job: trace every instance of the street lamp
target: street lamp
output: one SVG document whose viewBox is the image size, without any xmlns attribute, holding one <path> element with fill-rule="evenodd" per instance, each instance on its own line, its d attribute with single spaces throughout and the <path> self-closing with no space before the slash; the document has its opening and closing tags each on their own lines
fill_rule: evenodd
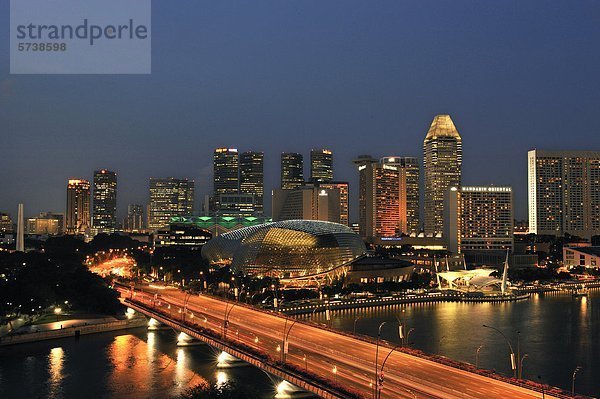
<svg viewBox="0 0 600 399">
<path fill-rule="evenodd" d="M 409 337 L 412 332 L 415 331 L 415 328 L 410 328 L 407 333 L 406 337 L 405 338 L 405 345 L 408 346 L 410 345 L 409 341 Z"/>
<path fill-rule="evenodd" d="M 61 314 L 62 310 L 60 307 L 55 307 L 54 310 L 54 314 L 55 312 L 57 319 L 57 323 L 59 320 L 59 315 Z"/>
<path fill-rule="evenodd" d="M 378 388 L 376 393 L 377 397 L 377 399 L 380 399 L 384 378 L 384 367 L 388 359 L 392 353 L 402 346 L 402 344 L 395 346 L 388 354 L 385 358 L 382 364 L 379 375 L 377 377 L 377 388 Z"/>
<path fill-rule="evenodd" d="M 476 353 L 476 369 L 478 369 L 479 361 L 479 356 L 480 350 L 485 346 L 482 344 L 477 348 Z"/>
<path fill-rule="evenodd" d="M 581 366 L 577 366 L 574 370 L 572 376 L 572 395 L 570 396 L 574 397 L 575 395 L 575 381 L 577 373 L 581 370 Z"/>
<path fill-rule="evenodd" d="M 362 318 L 359 316 L 354 319 L 353 330 L 353 335 L 356 335 L 356 325 L 358 320 Z"/>
<path fill-rule="evenodd" d="M 519 364 L 519 379 L 522 379 L 523 375 L 523 363 L 525 359 L 529 357 L 529 355 L 528 354 L 524 354 L 521 358 Z"/>
<path fill-rule="evenodd" d="M 384 321 L 379 325 L 376 345 L 376 349 L 375 368 L 375 372 L 374 376 L 376 383 L 375 389 L 373 393 L 373 397 L 376 398 L 376 394 L 378 386 L 378 359 L 379 343 L 381 332 L 382 327 L 388 322 Z"/>
<path fill-rule="evenodd" d="M 494 327 L 490 326 L 484 324 L 483 327 L 492 329 L 493 330 L 499 333 L 505 340 L 509 347 L 510 351 L 510 355 L 511 367 L 513 371 L 513 377 L 516 378 L 517 376 L 516 371 L 517 367 L 514 350 L 510 342 L 504 333 L 503 333 L 498 329 Z"/>
</svg>

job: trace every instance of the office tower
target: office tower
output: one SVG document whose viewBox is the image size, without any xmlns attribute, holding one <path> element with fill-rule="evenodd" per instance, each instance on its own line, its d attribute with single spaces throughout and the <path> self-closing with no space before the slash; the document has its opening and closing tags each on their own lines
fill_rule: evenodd
<svg viewBox="0 0 600 399">
<path fill-rule="evenodd" d="M 296 153 L 281 153 L 281 189 L 293 189 L 299 187 L 304 183 L 303 164 L 303 158 L 302 154 Z"/>
<path fill-rule="evenodd" d="M 149 183 L 150 189 L 150 198 L 148 216 L 148 229 L 153 231 L 165 227 L 169 225 L 171 217 L 189 216 L 193 213 L 194 193 L 194 181 L 186 179 L 166 178 L 151 178 Z"/>
<path fill-rule="evenodd" d="M 240 154 L 239 161 L 239 180 L 240 184 L 239 189 L 239 194 L 250 194 L 254 196 L 254 212 L 258 215 L 263 215 L 264 197 L 264 154 L 261 152 L 244 152 Z"/>
<path fill-rule="evenodd" d="M 246 194 L 239 193 L 235 194 L 220 194 L 219 209 L 216 213 L 218 216 L 225 217 L 247 217 L 259 215 L 262 215 L 262 210 L 259 214 L 255 201 L 257 197 L 253 194 Z"/>
<path fill-rule="evenodd" d="M 80 179 L 68 179 L 67 194 L 66 225 L 67 234 L 86 234 L 90 227 L 91 221 L 90 208 L 91 196 L 90 183 L 88 180 Z"/>
<path fill-rule="evenodd" d="M 311 173 L 310 178 L 311 182 L 328 182 L 333 180 L 333 156 L 331 151 L 326 149 L 312 149 L 311 152 Z"/>
<path fill-rule="evenodd" d="M 327 183 L 318 183 L 318 187 L 322 189 L 329 190 L 339 190 L 340 208 L 340 218 L 339 223 L 349 226 L 349 186 L 348 182 L 329 182 Z"/>
<path fill-rule="evenodd" d="M 237 194 L 239 191 L 239 164 L 238 149 L 218 148 L 214 152 L 213 162 L 214 176 L 213 180 L 214 188 L 213 192 L 214 210 L 218 211 L 220 207 L 220 195 L 225 194 Z"/>
<path fill-rule="evenodd" d="M 425 179 L 424 212 L 424 233 L 436 235 L 444 231 L 444 200 L 450 187 L 459 187 L 461 183 L 462 149 L 462 140 L 452 120 L 449 115 L 438 115 L 434 117 L 424 142 L 424 175 Z"/>
<path fill-rule="evenodd" d="M 27 230 L 28 234 L 41 235 L 59 235 L 63 233 L 64 215 L 62 214 L 47 212 L 40 212 L 37 217 L 32 217 L 27 219 Z"/>
<path fill-rule="evenodd" d="M 14 228 L 13 226 L 13 222 L 9 214 L 7 213 L 0 213 L 0 232 L 5 233 L 11 232 L 12 233 Z"/>
<path fill-rule="evenodd" d="M 105 169 L 94 171 L 93 186 L 94 184 L 93 195 L 93 202 L 92 225 L 97 233 L 111 233 L 115 231 L 117 227 L 116 215 L 117 197 L 117 177 L 116 173 Z"/>
<path fill-rule="evenodd" d="M 385 157 L 381 159 L 381 163 L 397 167 L 400 180 L 399 184 L 400 196 L 400 232 L 407 234 L 418 234 L 420 229 L 420 166 L 417 158 L 413 157 Z"/>
<path fill-rule="evenodd" d="M 18 213 L 17 228 L 16 247 L 16 251 L 21 252 L 25 252 L 24 243 L 24 213 L 23 204 L 18 204 Z"/>
<path fill-rule="evenodd" d="M 445 222 L 446 230 L 443 234 L 447 241 L 448 249 L 452 252 L 495 251 L 505 252 L 508 248 L 511 252 L 514 243 L 513 232 L 514 225 L 513 208 L 513 199 L 511 187 L 497 187 L 493 186 L 475 187 L 468 187 L 464 186 L 459 188 L 453 187 L 449 189 L 445 206 Z"/>
<path fill-rule="evenodd" d="M 317 220 L 341 223 L 340 194 L 340 188 L 325 188 L 321 187 L 317 184 L 307 184 L 304 186 L 293 189 L 273 189 L 273 197 L 272 216 L 274 221 L 291 220 Z"/>
<path fill-rule="evenodd" d="M 358 166 L 359 176 L 359 229 L 361 237 L 369 238 L 376 237 L 393 237 L 399 235 L 400 219 L 399 171 L 396 166 L 381 164 L 375 159 L 369 156 L 361 156 L 353 162 Z"/>
<path fill-rule="evenodd" d="M 126 230 L 130 232 L 141 232 L 145 230 L 144 206 L 140 204 L 129 204 L 127 214 L 125 226 Z"/>
<path fill-rule="evenodd" d="M 532 150 L 528 152 L 528 190 L 529 232 L 541 235 L 551 235 L 562 236 L 566 233 L 586 238 L 600 234 L 600 151 L 554 151 Z"/>
</svg>

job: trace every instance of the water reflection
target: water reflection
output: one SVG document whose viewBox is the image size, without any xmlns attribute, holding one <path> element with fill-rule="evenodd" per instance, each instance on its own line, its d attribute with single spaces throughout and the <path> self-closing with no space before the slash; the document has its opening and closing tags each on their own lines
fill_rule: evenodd
<svg viewBox="0 0 600 399">
<path fill-rule="evenodd" d="M 51 349 L 48 357 L 49 379 L 49 398 L 55 398 L 62 397 L 61 390 L 61 383 L 64 377 L 63 373 L 64 361 L 65 354 L 63 348 L 59 347 L 54 347 L 56 348 Z"/>
</svg>

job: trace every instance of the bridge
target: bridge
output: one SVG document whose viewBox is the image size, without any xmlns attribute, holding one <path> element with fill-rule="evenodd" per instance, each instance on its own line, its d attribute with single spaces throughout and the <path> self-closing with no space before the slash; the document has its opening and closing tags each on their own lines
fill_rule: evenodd
<svg viewBox="0 0 600 399">
<path fill-rule="evenodd" d="M 194 295 L 165 287 L 154 287 L 145 285 L 131 289 L 119 288 L 123 301 L 128 306 L 176 330 L 186 334 L 323 398 L 442 398 L 446 399 L 481 398 L 507 398 L 528 399 L 544 397 L 549 398 L 565 398 L 569 396 L 555 391 L 541 393 L 540 389 L 521 382 L 512 382 L 479 374 L 473 368 L 455 367 L 418 353 L 384 342 L 350 335 L 316 324 L 257 309 L 237 302 L 231 302 L 205 295 Z M 379 328 L 398 328 L 390 323 Z"/>
</svg>

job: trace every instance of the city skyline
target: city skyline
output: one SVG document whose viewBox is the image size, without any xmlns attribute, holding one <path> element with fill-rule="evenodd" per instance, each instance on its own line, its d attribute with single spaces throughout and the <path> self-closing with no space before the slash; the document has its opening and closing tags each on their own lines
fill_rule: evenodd
<svg viewBox="0 0 600 399">
<path fill-rule="evenodd" d="M 42 211 L 61 211 L 64 207 L 64 182 L 73 176 L 91 180 L 93 170 L 107 168 L 119 174 L 119 220 L 124 217 L 127 203 L 145 203 L 148 177 L 178 176 L 196 180 L 198 199 L 211 192 L 212 150 L 223 145 L 265 153 L 265 192 L 278 185 L 280 152 L 302 152 L 308 165 L 310 148 L 329 148 L 335 153 L 336 179 L 350 182 L 352 204 L 356 203 L 357 177 L 351 160 L 364 152 L 377 156 L 421 156 L 422 138 L 433 115 L 444 113 L 452 115 L 464 141 L 463 181 L 470 185 L 511 185 L 514 189 L 516 218 L 527 218 L 527 151 L 535 148 L 547 150 L 583 150 L 595 147 L 594 123 L 600 92 L 595 73 L 600 67 L 600 55 L 594 50 L 600 27 L 590 15 L 600 15 L 598 3 L 552 4 L 506 2 L 502 4 L 439 4 L 435 7 L 386 3 L 377 7 L 351 2 L 342 8 L 329 4 L 284 4 L 244 5 L 233 15 L 226 5 L 183 4 L 176 7 L 156 3 L 153 12 L 159 16 L 153 34 L 153 73 L 147 76 L 12 76 L 8 75 L 8 40 L 0 40 L 0 124 L 7 153 L 1 161 L 0 178 L 3 182 L 0 209 L 15 216 L 18 202 L 24 202 L 28 217 Z M 191 26 L 199 27 L 199 39 L 190 46 L 177 39 Z M 0 3 L 0 14 L 8 25 L 8 1 Z"/>
</svg>

